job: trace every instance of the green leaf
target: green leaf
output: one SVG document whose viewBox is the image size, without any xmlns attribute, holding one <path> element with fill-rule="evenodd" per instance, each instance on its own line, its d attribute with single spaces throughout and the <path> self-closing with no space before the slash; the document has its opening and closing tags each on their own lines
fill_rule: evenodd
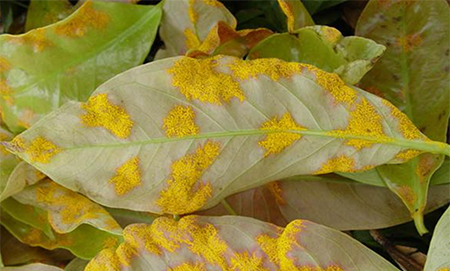
<svg viewBox="0 0 450 271">
<path fill-rule="evenodd" d="M 34 264 L 23 265 L 25 266 L 11 267 L 6 267 L 1 270 L 5 271 L 62 271 L 64 270 L 57 267 L 40 263 L 32 263 Z"/>
<path fill-rule="evenodd" d="M 159 21 L 162 14 L 160 6 L 141 6 L 108 2 L 88 1 L 66 19 L 55 24 L 33 30 L 23 35 L 0 35 L 0 82 L 2 90 L 0 97 L 0 108 L 3 113 L 4 121 L 13 132 L 20 131 L 34 123 L 42 116 L 66 102 L 72 100 L 86 100 L 96 87 L 115 75 L 143 62 L 155 37 Z"/>
<path fill-rule="evenodd" d="M 165 0 L 163 6 L 164 15 L 162 19 L 159 33 L 161 38 L 165 45 L 165 49 L 160 49 L 156 54 L 155 59 L 159 59 L 186 54 L 190 50 L 198 49 L 207 38 L 208 34 L 215 29 L 220 21 L 228 25 L 235 30 L 237 23 L 235 17 L 230 13 L 222 3 L 216 0 L 201 1 L 179 0 Z"/>
<path fill-rule="evenodd" d="M 295 220 L 284 228 L 277 227 L 273 225 L 249 218 L 228 216 L 222 217 L 211 217 L 187 216 L 177 222 L 169 218 L 164 217 L 156 219 L 151 225 L 141 224 L 130 225 L 124 231 L 125 242 L 120 245 L 116 250 L 104 250 L 88 264 L 85 271 L 104 270 L 122 270 L 130 267 L 134 270 L 145 270 L 149 266 L 156 270 L 247 270 L 251 266 L 255 270 L 300 270 L 306 268 L 311 268 L 323 270 L 377 270 L 388 271 L 397 269 L 381 257 L 347 235 L 338 231 L 303 220 Z"/>
<path fill-rule="evenodd" d="M 179 57 L 153 62 L 126 72 L 104 83 L 86 103 L 71 102 L 54 111 L 9 143 L 3 143 L 11 151 L 63 186 L 81 193 L 105 206 L 157 213 L 185 214 L 213 206 L 226 196 L 276 180 L 298 175 L 361 171 L 381 164 L 405 162 L 405 153 L 420 151 L 450 154 L 450 146 L 431 141 L 422 135 L 402 113 L 388 102 L 374 95 L 347 85 L 335 74 L 327 73 L 312 66 L 272 59 L 262 59 L 247 61 L 225 55 L 212 58 L 198 59 Z"/>
<path fill-rule="evenodd" d="M 450 108 L 450 74 L 448 73 L 450 28 L 449 5 L 444 1 L 391 1 L 383 2 L 372 0 L 367 5 L 358 22 L 356 30 L 357 35 L 369 38 L 387 46 L 386 54 L 363 79 L 360 85 L 365 89 L 387 99 L 404 112 L 422 132 L 432 139 L 445 142 Z M 399 166 L 388 165 L 377 168 L 378 173 L 383 182 L 402 199 L 415 219 L 418 230 L 422 234 L 426 232 L 422 221 L 423 217 L 422 213 L 426 203 L 426 197 L 430 178 L 443 162 L 443 156 L 435 156 L 424 154 L 406 164 Z"/>
<path fill-rule="evenodd" d="M 450 183 L 450 179 L 448 175 L 450 171 L 450 160 L 447 156 L 441 166 L 433 175 L 430 182 L 431 185 L 439 185 L 446 184 Z"/>
<path fill-rule="evenodd" d="M 32 223 L 25 223 L 13 217 L 9 212 L 15 211 L 1 208 L 1 214 L 2 218 L 0 222 L 9 232 L 22 242 L 31 246 L 39 246 L 49 250 L 53 250 L 57 248 L 63 248 L 68 250 L 78 257 L 85 259 L 90 259 L 95 256 L 98 252 L 105 248 L 114 246 L 121 242 L 121 237 L 105 231 L 99 230 L 87 224 L 83 224 L 76 228 L 70 232 L 62 234 L 55 231 L 51 232 L 51 237 L 47 236 L 43 231 L 33 226 L 47 220 L 36 221 L 32 221 L 33 217 L 27 217 L 26 220 Z M 22 220 L 28 215 L 28 211 L 26 216 L 22 213 L 14 215 L 20 215 Z M 29 211 L 31 206 L 25 206 L 22 208 L 28 208 Z M 21 205 L 19 202 L 15 204 Z"/>
<path fill-rule="evenodd" d="M 310 26 L 314 25 L 314 22 L 310 15 L 300 0 L 278 0 L 280 7 L 287 18 L 287 28 L 289 33 L 294 33 L 299 29 L 303 27 Z"/>
<path fill-rule="evenodd" d="M 450 232 L 450 207 L 447 210 L 440 219 L 433 233 L 431 243 L 429 249 L 425 266 L 424 271 L 445 271 L 450 269 L 450 242 L 449 238 Z"/>
<path fill-rule="evenodd" d="M 359 37 L 343 37 L 341 33 L 335 28 L 324 26 L 315 26 L 302 28 L 296 31 L 296 35 L 285 34 L 273 35 L 267 38 L 254 47 L 249 53 L 248 59 L 267 58 L 278 58 L 287 61 L 292 61 L 314 65 L 328 72 L 334 72 L 340 75 L 344 81 L 350 84 L 355 84 L 370 70 L 376 61 L 384 51 L 385 47 L 376 43 L 371 40 Z"/>
<path fill-rule="evenodd" d="M 71 14 L 75 10 L 71 4 L 68 0 L 60 0 L 56 1 L 50 0 L 31 0 L 27 11 L 27 15 L 25 27 L 25 31 L 29 31 L 33 29 L 46 26 L 57 22 L 65 18 Z"/>
</svg>

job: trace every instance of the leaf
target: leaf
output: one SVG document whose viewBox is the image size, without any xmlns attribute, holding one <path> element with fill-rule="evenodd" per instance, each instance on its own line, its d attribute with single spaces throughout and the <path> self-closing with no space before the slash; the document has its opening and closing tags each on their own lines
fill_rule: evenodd
<svg viewBox="0 0 450 271">
<path fill-rule="evenodd" d="M 283 228 L 248 218 L 227 216 L 223 217 L 211 217 L 187 216 L 177 222 L 169 218 L 163 217 L 156 219 L 151 225 L 141 224 L 130 225 L 124 231 L 125 242 L 120 245 L 116 250 L 104 250 L 88 264 L 85 271 L 102 270 L 127 270 L 131 267 L 136 270 L 144 270 L 149 266 L 156 270 L 211 270 L 215 269 L 226 270 L 254 270 L 299 270 L 313 268 L 319 270 L 397 270 L 394 266 L 347 235 L 332 229 L 321 226 L 308 221 L 296 220 Z"/>
<path fill-rule="evenodd" d="M 3 196 L 3 192 L 8 183 L 8 179 L 11 174 L 19 163 L 19 159 L 16 158 L 16 156 L 7 151 L 4 146 L 0 146 L 0 197 Z M 9 141 L 14 137 L 12 133 L 5 129 L 0 126 L 0 141 Z"/>
<path fill-rule="evenodd" d="M 34 264 L 23 265 L 25 266 L 13 267 L 6 267 L 1 270 L 5 271 L 62 271 L 64 270 L 57 267 L 40 263 L 32 263 Z"/>
<path fill-rule="evenodd" d="M 60 0 L 56 1 L 48 0 L 31 0 L 27 11 L 27 15 L 25 27 L 25 31 L 27 31 L 52 24 L 64 19 L 72 13 L 74 9 L 70 2 L 66 0 Z"/>
<path fill-rule="evenodd" d="M 445 212 L 437 224 L 432 236 L 431 244 L 430 245 L 425 266 L 424 271 L 445 271 L 450 269 L 450 242 L 449 238 L 450 232 L 450 208 Z"/>
<path fill-rule="evenodd" d="M 291 61 L 315 65 L 317 67 L 329 72 L 334 72 L 340 75 L 344 81 L 350 84 L 355 84 L 370 70 L 376 61 L 384 51 L 385 47 L 370 40 L 359 37 L 343 37 L 341 33 L 335 28 L 324 26 L 316 26 L 302 28 L 296 31 L 296 35 L 292 35 L 287 33 L 274 35 L 264 40 L 254 47 L 249 53 L 248 59 L 267 58 L 278 58 L 287 61 Z"/>
<path fill-rule="evenodd" d="M 70 262 L 64 269 L 64 271 L 83 271 L 88 263 L 88 261 L 77 258 L 76 258 Z"/>
<path fill-rule="evenodd" d="M 0 82 L 2 90 L 0 97 L 0 108 L 3 113 L 4 121 L 13 132 L 18 132 L 28 127 L 34 123 L 42 116 L 70 100 L 86 100 L 95 88 L 102 83 L 117 74 L 143 62 L 155 37 L 157 28 L 161 15 L 161 10 L 159 6 L 140 6 L 117 3 L 95 2 L 88 1 L 84 5 L 63 21 L 41 28 L 33 30 L 23 35 L 0 35 L 0 50 L 2 54 L 0 61 Z"/>
<path fill-rule="evenodd" d="M 161 38 L 165 45 L 165 49 L 160 49 L 156 54 L 155 59 L 160 59 L 174 56 L 183 55 L 189 50 L 198 48 L 204 42 L 208 35 L 217 25 L 221 21 L 235 30 L 237 22 L 235 18 L 226 8 L 222 3 L 216 0 L 165 0 L 163 6 L 164 15 L 162 19 L 159 33 Z"/>
<path fill-rule="evenodd" d="M 287 18 L 287 28 L 289 33 L 294 33 L 299 29 L 306 26 L 310 26 L 314 25 L 314 22 L 310 15 L 300 0 L 277 0 L 283 12 Z"/>
<path fill-rule="evenodd" d="M 273 59 L 263 59 L 248 61 L 226 56 L 219 56 L 214 58 L 198 59 L 179 57 L 154 62 L 129 71 L 103 84 L 86 103 L 71 102 L 52 112 L 37 124 L 5 145 L 10 150 L 60 184 L 74 191 L 78 191 L 104 206 L 156 213 L 183 214 L 214 206 L 224 197 L 275 180 L 298 175 L 361 171 L 381 164 L 404 162 L 404 152 L 416 154 L 416 150 L 450 154 L 450 146 L 429 140 L 420 133 L 400 111 L 384 100 L 354 87 L 347 86 L 339 77 L 310 66 Z"/>
<path fill-rule="evenodd" d="M 450 183 L 450 178 L 448 178 L 448 174 L 450 171 L 450 160 L 447 156 L 441 166 L 433 175 L 430 182 L 431 185 L 439 185 L 446 184 Z"/>
<path fill-rule="evenodd" d="M 34 221 L 29 224 L 14 218 L 9 212 L 2 208 L 1 213 L 2 218 L 0 222 L 9 232 L 22 242 L 31 246 L 39 246 L 49 250 L 52 250 L 56 248 L 63 248 L 68 250 L 78 257 L 85 259 L 90 259 L 95 256 L 98 252 L 105 248 L 115 246 L 121 241 L 121 237 L 112 234 L 105 231 L 99 230 L 87 224 L 83 224 L 70 232 L 62 234 L 52 231 L 52 236 L 50 237 L 41 230 L 33 226 L 43 221 Z M 27 221 L 33 218 L 31 217 L 24 216 L 22 212 L 21 218 L 27 217 Z M 27 208 L 25 205 L 23 208 Z"/>
<path fill-rule="evenodd" d="M 16 166 L 12 172 L 8 177 L 5 185 L 0 195 L 0 202 L 13 195 L 21 191 L 26 187 L 32 185 L 46 177 L 46 176 L 27 163 L 22 161 Z"/>
<path fill-rule="evenodd" d="M 373 0 L 368 3 L 358 22 L 356 30 L 357 35 L 373 39 L 377 42 L 386 45 L 387 49 L 384 56 L 366 76 L 360 84 L 363 88 L 386 98 L 403 111 L 423 133 L 433 140 L 445 141 L 449 115 L 450 91 L 449 87 L 450 75 L 447 71 L 450 63 L 449 51 L 450 27 L 449 7 L 445 0 L 428 2 L 418 1 L 388 1 L 382 2 Z M 415 219 L 418 230 L 421 234 L 426 232 L 422 219 L 422 213 L 426 203 L 426 197 L 430 178 L 442 163 L 444 157 L 424 154 L 406 164 L 399 166 L 388 165 L 377 168 L 378 173 L 383 182 L 402 199 Z"/>
</svg>

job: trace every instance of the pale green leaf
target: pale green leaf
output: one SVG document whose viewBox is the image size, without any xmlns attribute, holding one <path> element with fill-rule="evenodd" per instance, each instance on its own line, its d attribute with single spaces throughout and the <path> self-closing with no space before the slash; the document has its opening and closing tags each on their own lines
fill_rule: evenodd
<svg viewBox="0 0 450 271">
<path fill-rule="evenodd" d="M 82 259 L 76 258 L 70 262 L 64 269 L 64 271 L 83 271 L 88 263 L 88 261 Z"/>
<path fill-rule="evenodd" d="M 427 260 L 425 266 L 424 271 L 446 271 L 450 269 L 450 238 L 449 240 L 450 233 L 450 207 L 447 210 L 439 220 L 433 233 L 431 242 L 427 256 Z"/>
<path fill-rule="evenodd" d="M 376 61 L 384 51 L 385 47 L 371 40 L 359 37 L 343 37 L 341 33 L 335 28 L 324 26 L 315 26 L 311 27 L 305 27 L 297 30 L 295 36 L 287 33 L 271 36 L 262 41 L 249 52 L 248 59 L 267 58 L 277 58 L 289 61 L 311 64 L 329 72 L 334 72 L 340 75 L 344 81 L 350 84 L 355 84 L 370 70 Z"/>
<path fill-rule="evenodd" d="M 450 37 L 450 8 L 445 0 L 429 1 L 379 1 L 373 0 L 368 3 L 357 24 L 356 34 L 369 38 L 387 47 L 386 53 L 370 72 L 365 76 L 360 85 L 365 89 L 387 99 L 404 112 L 423 133 L 433 140 L 445 141 L 450 108 L 450 75 L 448 71 L 450 59 L 449 55 L 450 47 L 448 41 Z M 379 176 L 384 183 L 404 201 L 415 219 L 417 227 L 420 233 L 426 232 L 422 222 L 422 212 L 426 203 L 426 197 L 430 178 L 443 162 L 443 156 L 434 156 L 425 154 L 401 166 L 388 165 L 377 168 Z"/>
<path fill-rule="evenodd" d="M 71 4 L 68 0 L 59 0 L 55 1 L 51 0 L 31 0 L 27 10 L 27 14 L 25 27 L 25 31 L 29 31 L 33 29 L 49 25 L 57 22 L 65 18 L 71 14 L 75 10 Z"/>
<path fill-rule="evenodd" d="M 43 179 L 46 176 L 40 172 L 29 164 L 22 161 L 16 166 L 9 176 L 0 194 L 0 202 L 13 195 L 21 191 L 26 187 L 35 183 Z"/>
<path fill-rule="evenodd" d="M 108 270 L 147 270 L 151 268 L 155 270 L 252 270 L 279 270 L 283 271 L 300 270 L 313 268 L 323 270 L 361 270 L 382 271 L 399 270 L 387 261 L 344 233 L 304 220 L 295 220 L 284 228 L 277 227 L 273 225 L 249 218 L 232 216 L 216 217 L 186 216 L 177 222 L 169 218 L 164 217 L 156 219 L 151 225 L 141 224 L 130 225 L 124 231 L 125 242 L 120 245 L 116 250 L 104 250 L 88 264 L 85 271 Z"/>
<path fill-rule="evenodd" d="M 17 157 L 6 150 L 4 146 L 0 146 L 0 197 L 3 196 L 3 192 L 4 192 L 8 184 L 8 180 L 11 174 L 19 163 L 21 161 Z M 14 137 L 12 133 L 0 126 L 0 141 L 6 141 L 10 140 Z"/>
<path fill-rule="evenodd" d="M 289 33 L 293 33 L 297 30 L 301 28 L 306 26 L 310 26 L 314 25 L 314 22 L 310 15 L 300 0 L 278 0 L 280 7 L 287 18 L 287 28 Z"/>
<path fill-rule="evenodd" d="M 223 4 L 216 0 L 165 0 L 163 6 L 164 15 L 162 19 L 159 33 L 161 38 L 165 45 L 165 48 L 158 51 L 155 58 L 159 59 L 186 54 L 189 50 L 198 49 L 213 29 L 217 27 L 218 23 L 223 22 L 235 30 L 237 22 L 233 15 L 226 8 Z"/>
<path fill-rule="evenodd" d="M 66 19 L 57 23 L 45 27 L 32 30 L 22 35 L 0 35 L 0 86 L 2 90 L 0 97 L 0 106 L 5 122 L 13 132 L 21 131 L 34 123 L 42 116 L 69 100 L 86 100 L 96 87 L 110 78 L 119 73 L 142 63 L 149 51 L 156 34 L 157 29 L 162 12 L 160 6 L 141 6 L 109 2 L 88 1 Z"/>
<path fill-rule="evenodd" d="M 157 61 L 123 73 L 99 87 L 87 103 L 71 102 L 52 112 L 38 123 L 5 145 L 13 152 L 65 187 L 81 193 L 105 206 L 157 213 L 185 214 L 214 206 L 226 196 L 290 176 L 338 172 L 353 172 L 388 163 L 397 163 L 405 161 L 404 153 L 417 150 L 450 155 L 450 146 L 429 140 L 421 134 L 401 112 L 385 100 L 354 87 L 348 86 L 336 75 L 327 73 L 312 66 L 272 59 L 245 61 L 233 57 L 219 56 L 214 58 L 198 59 L 179 57 Z"/>
</svg>

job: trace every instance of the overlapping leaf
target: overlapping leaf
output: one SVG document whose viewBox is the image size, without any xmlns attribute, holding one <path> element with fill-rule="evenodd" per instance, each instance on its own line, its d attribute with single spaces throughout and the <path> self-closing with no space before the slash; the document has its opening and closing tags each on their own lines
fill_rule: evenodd
<svg viewBox="0 0 450 271">
<path fill-rule="evenodd" d="M 289 33 L 295 33 L 299 29 L 303 27 L 310 26 L 314 25 L 314 22 L 310 15 L 300 0 L 278 0 L 280 7 L 287 18 L 287 28 Z"/>
<path fill-rule="evenodd" d="M 402 110 L 425 135 L 432 139 L 445 142 L 450 108 L 450 74 L 448 70 L 450 46 L 448 42 L 450 38 L 450 9 L 446 1 L 390 1 L 382 2 L 374 0 L 369 2 L 362 14 L 357 25 L 356 33 L 387 46 L 387 52 L 360 84 L 364 88 L 387 99 Z M 402 199 L 409 209 L 416 222 L 417 227 L 420 233 L 426 232 L 422 220 L 422 213 L 425 207 L 427 191 L 431 176 L 442 164 L 443 156 L 424 154 L 404 165 L 398 166 L 384 166 L 377 168 L 377 176 L 394 192 Z"/>
<path fill-rule="evenodd" d="M 359 37 L 343 37 L 341 33 L 335 28 L 324 26 L 314 26 L 299 29 L 293 34 L 286 33 L 275 35 L 265 39 L 253 48 L 249 53 L 249 59 L 266 58 L 277 58 L 289 61 L 311 64 L 329 72 L 334 72 L 340 75 L 348 84 L 355 84 L 370 70 L 376 61 L 381 55 L 385 48 L 371 40 Z"/>
<path fill-rule="evenodd" d="M 116 250 L 104 250 L 88 264 L 85 271 L 104 270 L 145 270 L 150 267 L 155 270 L 280 270 L 284 271 L 299 270 L 331 270 L 335 271 L 352 270 L 378 270 L 383 271 L 398 270 L 388 262 L 347 235 L 337 231 L 313 223 L 308 221 L 296 220 L 283 228 L 248 218 L 227 216 L 218 218 L 210 217 L 187 216 L 177 222 L 169 218 L 162 217 L 155 220 L 152 225 L 140 224 L 129 225 L 124 231 L 125 242 L 120 245 Z"/>
<path fill-rule="evenodd" d="M 40 263 L 33 263 L 35 264 L 23 265 L 25 266 L 10 267 L 6 267 L 1 270 L 5 271 L 62 271 L 64 270 L 58 267 L 44 264 Z"/>
<path fill-rule="evenodd" d="M 450 238 L 449 240 L 450 232 L 450 208 L 448 208 L 439 221 L 434 231 L 429 250 L 425 266 L 424 271 L 446 271 L 450 269 Z"/>
<path fill-rule="evenodd" d="M 10 129 L 15 132 L 20 131 L 34 123 L 42 116 L 69 100 L 86 100 L 97 86 L 113 76 L 143 62 L 153 41 L 161 15 L 161 8 L 157 6 L 140 6 L 117 3 L 97 2 L 88 1 L 75 12 L 64 20 L 46 27 L 35 29 L 23 35 L 0 35 L 0 106 L 4 120 Z"/>
<path fill-rule="evenodd" d="M 402 162 L 417 155 L 417 150 L 431 152 L 450 154 L 449 145 L 431 141 L 421 134 L 401 112 L 386 101 L 356 88 L 348 86 L 337 76 L 310 66 L 273 59 L 246 61 L 231 57 L 219 56 L 201 60 L 185 57 L 166 59 L 131 70 L 103 84 L 86 103 L 71 102 L 50 114 L 37 124 L 14 139 L 7 147 L 55 181 L 106 206 L 158 213 L 184 214 L 213 206 L 226 196 L 279 179 L 301 174 L 322 174 L 336 171 L 343 172 L 361 171 L 381 164 Z"/>
</svg>

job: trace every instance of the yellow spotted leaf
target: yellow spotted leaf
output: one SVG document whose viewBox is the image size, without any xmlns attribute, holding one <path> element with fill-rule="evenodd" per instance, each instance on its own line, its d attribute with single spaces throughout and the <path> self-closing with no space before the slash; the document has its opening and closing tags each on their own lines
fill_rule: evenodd
<svg viewBox="0 0 450 271">
<path fill-rule="evenodd" d="M 164 59 L 128 71 L 100 86 L 86 103 L 71 102 L 51 113 L 38 123 L 5 145 L 7 149 L 34 166 L 60 185 L 81 193 L 98 203 L 109 207 L 156 213 L 185 214 L 212 207 L 227 196 L 277 180 L 297 175 L 363 171 L 379 165 L 405 162 L 397 155 L 409 150 L 450 155 L 450 146 L 428 139 L 397 109 L 381 98 L 344 83 L 336 74 L 326 72 L 310 65 L 273 59 L 262 59 L 246 61 L 233 57 L 220 55 L 211 58 L 199 59 L 180 57 Z"/>
<path fill-rule="evenodd" d="M 399 271 L 393 265 L 346 234 L 305 220 L 294 220 L 284 228 L 249 218 L 241 217 L 212 217 L 186 216 L 177 222 L 170 218 L 162 217 L 157 219 L 151 224 L 132 224 L 125 228 L 124 233 L 125 242 L 119 245 L 118 249 L 108 249 L 104 250 L 86 265 L 86 271 L 113 270 L 143 270 L 150 265 L 155 270 L 188 270 L 192 271 L 221 270 L 227 271 L 242 270 L 255 270 L 268 271 L 272 270 L 289 271 L 315 270 L 320 271 L 367 270 L 376 271 Z"/>
</svg>

